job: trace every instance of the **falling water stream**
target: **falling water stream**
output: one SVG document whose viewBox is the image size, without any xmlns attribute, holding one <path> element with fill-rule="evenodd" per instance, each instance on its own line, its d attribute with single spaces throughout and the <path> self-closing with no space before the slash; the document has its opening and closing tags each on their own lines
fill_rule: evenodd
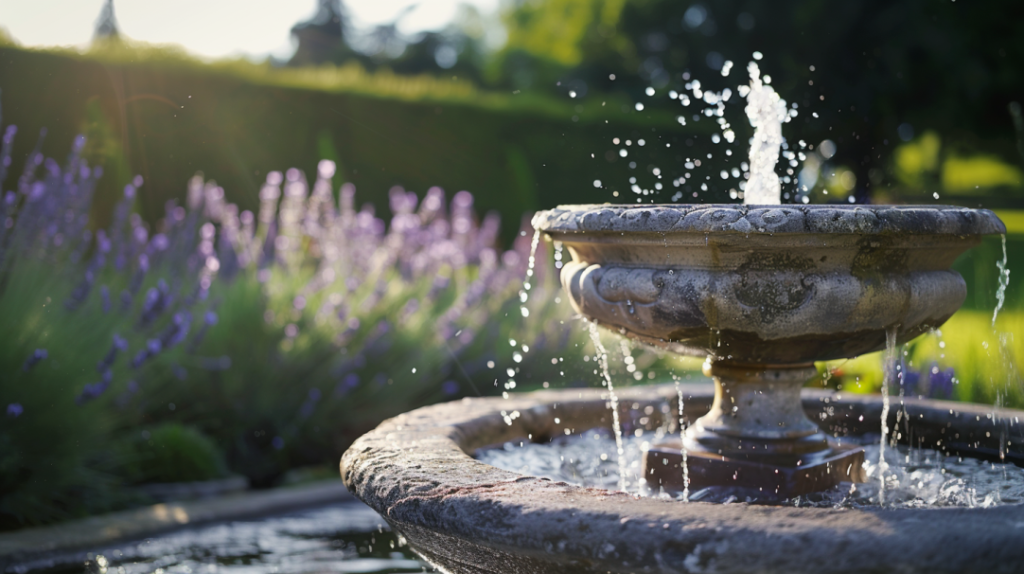
<svg viewBox="0 0 1024 574">
<path fill-rule="evenodd" d="M 529 316 L 529 310 L 527 306 L 527 302 L 529 297 L 529 293 L 532 288 L 532 284 L 536 260 L 536 252 L 539 244 L 541 233 L 539 230 L 535 230 L 531 242 L 528 260 L 528 265 L 525 278 L 523 284 L 523 289 L 520 293 L 521 308 L 520 306 L 521 313 L 524 318 Z"/>
<path fill-rule="evenodd" d="M 1010 271 L 1007 264 L 1007 255 L 1006 234 L 1001 234 L 1002 250 L 1002 260 L 997 262 L 997 269 L 999 270 L 998 283 L 996 294 L 997 303 L 992 318 L 992 326 L 994 327 L 999 313 L 1005 302 L 1005 293 L 1008 286 Z"/>
<path fill-rule="evenodd" d="M 891 378 L 896 374 L 895 369 L 897 348 L 896 343 L 899 324 L 886 328 L 886 352 L 883 364 L 883 379 L 881 392 L 883 403 L 881 418 L 881 436 L 879 444 L 878 468 L 879 488 L 879 503 L 884 505 L 885 487 L 885 472 L 889 467 L 885 460 L 885 450 L 889 432 L 888 423 L 888 417 L 890 406 L 889 387 L 891 383 Z"/>
<path fill-rule="evenodd" d="M 682 497 L 683 501 L 689 501 L 689 484 L 688 461 L 688 454 L 685 440 L 684 394 L 678 376 L 673 373 L 672 375 L 678 399 L 678 420 L 680 436 L 680 445 L 682 456 L 681 466 L 683 478 L 683 490 Z"/>
<path fill-rule="evenodd" d="M 589 327 L 590 336 L 595 347 L 600 368 L 609 394 L 610 406 L 612 413 L 619 474 L 619 490 L 625 491 L 627 484 L 627 468 L 625 463 L 622 435 L 622 429 L 619 416 L 618 399 L 614 389 L 613 382 L 609 371 L 608 360 L 608 354 L 600 338 L 600 334 L 596 323 L 590 322 Z"/>
</svg>

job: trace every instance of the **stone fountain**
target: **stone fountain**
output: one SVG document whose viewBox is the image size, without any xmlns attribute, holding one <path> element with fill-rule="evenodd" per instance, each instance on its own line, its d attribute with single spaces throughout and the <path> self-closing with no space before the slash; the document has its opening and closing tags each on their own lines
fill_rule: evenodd
<svg viewBox="0 0 1024 574">
<path fill-rule="evenodd" d="M 818 374 L 813 362 L 852 357 L 885 348 L 888 332 L 892 344 L 902 343 L 944 323 L 966 298 L 966 284 L 950 265 L 985 234 L 1004 233 L 1003 224 L 989 211 L 950 207 L 673 205 L 630 207 L 592 205 L 562 207 L 536 215 L 535 227 L 565 245 L 573 259 L 562 268 L 561 280 L 575 310 L 590 320 L 630 338 L 679 353 L 707 358 L 703 371 L 715 381 L 715 399 L 710 411 L 684 433 L 691 487 L 730 486 L 786 498 L 861 479 L 862 448 L 833 442 L 804 414 L 800 401 L 800 387 Z M 682 491 L 681 448 L 677 442 L 650 449 L 644 474 L 650 486 Z"/>
<path fill-rule="evenodd" d="M 447 573 L 804 572 L 1024 572 L 1024 508 L 799 508 L 680 501 L 570 485 L 495 468 L 472 458 L 474 450 L 511 441 L 542 441 L 599 427 L 649 429 L 661 425 L 682 436 L 646 451 L 642 475 L 653 492 L 724 487 L 759 500 L 783 499 L 862 480 L 863 450 L 844 438 L 895 427 L 899 416 L 888 408 L 888 397 L 855 397 L 801 388 L 817 373 L 813 362 L 850 357 L 898 345 L 944 323 L 966 298 L 966 284 L 950 265 L 987 235 L 1006 232 L 993 212 L 945 206 L 779 205 L 780 182 L 774 170 L 783 141 L 781 126 L 794 112 L 761 78 L 756 62 L 749 63 L 750 84 L 738 89 L 753 128 L 744 205 L 570 205 L 536 214 L 533 226 L 567 248 L 573 259 L 562 267 L 561 280 L 575 310 L 594 324 L 663 350 L 706 358 L 703 371 L 714 380 L 714 388 L 688 389 L 681 418 L 665 420 L 677 391 L 671 386 L 633 387 L 617 394 L 607 389 L 546 391 L 502 398 L 471 399 L 420 409 L 390 420 L 354 443 L 341 460 L 344 483 L 402 534 L 414 550 Z M 906 397 L 900 407 L 902 442 L 955 454 L 1024 464 L 1024 412 Z M 695 421 L 688 429 L 670 428 L 681 419 Z"/>
<path fill-rule="evenodd" d="M 787 496 L 857 479 L 862 452 L 834 440 L 896 427 L 896 408 L 886 413 L 883 398 L 799 389 L 814 373 L 812 361 L 854 356 L 907 340 L 944 322 L 965 300 L 965 282 L 949 265 L 986 234 L 1003 232 L 1003 224 L 989 211 L 947 207 L 817 206 L 591 206 L 563 207 L 536 215 L 535 226 L 568 248 L 573 260 L 562 268 L 562 282 L 575 308 L 592 322 L 637 340 L 676 352 L 703 355 L 715 387 L 690 387 L 685 400 L 686 418 L 697 421 L 685 432 L 692 485 L 728 485 Z M 1024 572 L 1024 509 L 1017 505 L 986 508 L 803 508 L 676 501 L 571 485 L 494 468 L 471 457 L 477 449 L 510 441 L 547 442 L 551 437 L 612 425 L 607 389 L 568 390 L 471 399 L 419 409 L 388 421 L 358 440 L 341 459 L 342 478 L 354 494 L 379 512 L 416 552 L 448 573 L 749 572 Z M 902 403 L 901 442 L 949 453 L 1000 460 L 1024 466 L 1024 412 L 908 397 Z M 675 418 L 665 416 L 677 396 L 671 384 L 621 389 L 618 404 L 623 426 L 631 429 L 673 425 Z M 658 473 L 656 461 L 682 454 L 678 438 L 649 452 L 645 471 L 669 491 L 682 487 L 679 469 Z"/>
<path fill-rule="evenodd" d="M 740 486 L 791 495 L 857 479 L 861 451 L 828 440 L 878 431 L 882 420 L 894 429 L 896 409 L 886 414 L 882 398 L 799 389 L 814 373 L 811 361 L 853 356 L 885 347 L 888 333 L 898 344 L 943 323 L 965 301 L 966 282 L 948 266 L 986 234 L 1005 230 L 989 211 L 944 207 L 583 206 L 538 213 L 534 224 L 567 247 L 573 259 L 561 269 L 563 286 L 580 313 L 615 332 L 664 349 L 704 356 L 715 387 L 688 390 L 685 416 L 696 421 L 685 434 L 692 484 Z M 509 441 L 536 441 L 611 425 L 606 389 L 574 389 L 460 401 L 427 407 L 393 418 L 354 443 L 341 460 L 341 475 L 350 490 L 377 510 L 421 555 L 447 573 L 736 572 L 1018 572 L 1024 569 L 1024 509 L 1018 505 L 965 509 L 799 509 L 792 507 L 676 501 L 575 486 L 497 469 L 471 457 L 476 449 Z M 902 442 L 968 456 L 994 456 L 1024 467 L 1024 412 L 961 403 L 905 398 Z M 618 396 L 623 425 L 631 429 L 674 424 L 662 415 L 676 399 L 672 385 L 628 388 Z M 681 486 L 679 469 L 654 476 L 670 491 Z M 681 455 L 678 439 L 655 449 L 657 458 Z"/>
</svg>

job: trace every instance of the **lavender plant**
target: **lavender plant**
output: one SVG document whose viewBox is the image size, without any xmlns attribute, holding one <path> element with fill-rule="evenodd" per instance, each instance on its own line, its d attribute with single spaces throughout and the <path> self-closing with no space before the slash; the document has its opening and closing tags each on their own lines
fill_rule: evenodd
<svg viewBox="0 0 1024 574">
<path fill-rule="evenodd" d="M 153 234 L 131 209 L 142 180 L 138 177 L 125 188 L 109 228 L 92 230 L 88 217 L 100 168 L 88 166 L 80 155 L 85 139 L 79 137 L 63 165 L 34 150 L 26 160 L 24 170 L 0 201 L 0 325 L 4 326 L 0 348 L 0 408 L 5 409 L 0 421 L 0 525 L 46 521 L 107 508 L 118 503 L 117 462 L 109 450 L 111 432 L 131 426 L 136 418 L 115 403 L 140 389 L 152 372 L 179 353 L 191 330 L 192 316 L 205 313 L 206 299 L 218 265 L 215 257 L 192 239 L 199 214 L 170 205 L 161 230 Z M 6 182 L 16 128 L 7 126 L 0 147 L 0 183 Z"/>
<path fill-rule="evenodd" d="M 155 419 L 169 401 L 177 404 L 177 416 L 227 444 L 229 464 L 259 484 L 270 484 L 290 466 L 336 460 L 351 440 L 386 417 L 448 396 L 504 393 L 511 377 L 540 383 L 561 378 L 557 355 L 582 339 L 555 298 L 558 286 L 543 264 L 537 268 L 528 318 L 522 317 L 520 300 L 531 241 L 523 235 L 508 252 L 497 249 L 498 217 L 492 213 L 478 222 L 470 193 L 460 191 L 448 202 L 440 188 L 431 188 L 422 199 L 396 186 L 390 193 L 391 222 L 386 224 L 369 204 L 357 211 L 353 185 L 342 185 L 336 203 L 332 187 L 333 163 L 324 160 L 311 187 L 300 171 L 271 172 L 261 190 L 259 213 L 238 212 L 215 184 L 194 180 L 189 195 L 200 197 L 210 221 L 203 239 L 216 245 L 221 279 L 212 292 L 220 321 L 203 342 L 207 359 L 193 360 L 182 380 L 167 384 L 150 404 Z M 224 357 L 216 368 L 212 357 Z"/>
<path fill-rule="evenodd" d="M 335 200 L 332 162 L 321 162 L 312 187 L 300 171 L 272 172 L 260 192 L 260 211 L 239 213 L 216 184 L 196 177 L 189 184 L 184 207 L 169 202 L 163 220 L 151 227 L 132 211 L 141 178 L 126 186 L 107 229 L 93 229 L 88 218 L 95 184 L 102 172 L 79 157 L 85 140 L 78 138 L 63 166 L 35 151 L 0 206 L 0 323 L 6 326 L 0 348 L 0 408 L 0 519 L 6 524 L 45 522 L 124 504 L 124 487 L 138 472 L 139 461 L 125 460 L 119 443 L 144 441 L 149 428 L 182 423 L 206 432 L 227 454 L 232 471 L 247 474 L 255 485 L 271 484 L 291 465 L 335 461 L 349 441 L 385 417 L 433 401 L 469 394 L 496 394 L 515 388 L 514 379 L 558 383 L 565 369 L 558 357 L 581 342 L 583 333 L 567 321 L 568 308 L 558 308 L 556 280 L 538 265 L 528 303 L 523 284 L 531 243 L 524 233 L 507 252 L 497 248 L 498 218 L 493 213 L 478 221 L 470 194 L 460 191 L 449 202 L 437 187 L 422 198 L 400 188 L 391 189 L 391 224 L 376 216 L 372 205 L 356 210 L 353 186 L 344 184 Z M 6 180 L 15 128 L 7 128 L 0 152 L 0 183 Z"/>
</svg>

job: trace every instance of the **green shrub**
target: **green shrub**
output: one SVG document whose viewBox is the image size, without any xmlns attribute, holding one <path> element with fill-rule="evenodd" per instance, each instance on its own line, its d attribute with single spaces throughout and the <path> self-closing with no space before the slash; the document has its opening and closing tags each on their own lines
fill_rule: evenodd
<svg viewBox="0 0 1024 574">
<path fill-rule="evenodd" d="M 140 432 L 135 438 L 126 441 L 121 450 L 124 464 L 119 473 L 128 481 L 135 484 L 203 481 L 226 477 L 227 470 L 223 455 L 211 439 L 195 429 L 175 423 L 164 423 L 151 430 Z"/>
</svg>

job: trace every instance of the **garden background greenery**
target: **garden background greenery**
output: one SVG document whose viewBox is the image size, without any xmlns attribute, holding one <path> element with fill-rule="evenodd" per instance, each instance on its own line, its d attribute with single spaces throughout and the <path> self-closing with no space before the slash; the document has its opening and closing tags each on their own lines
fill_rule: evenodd
<svg viewBox="0 0 1024 574">
<path fill-rule="evenodd" d="M 650 177 L 657 166 L 673 179 L 692 157 L 715 149 L 699 173 L 713 174 L 708 190 L 680 186 L 692 202 L 731 202 L 735 186 L 716 175 L 731 162 L 712 143 L 719 126 L 697 115 L 682 118 L 678 101 L 665 95 L 698 78 L 711 90 L 733 85 L 755 49 L 781 96 L 800 107 L 785 135 L 814 143 L 808 200 L 949 204 L 994 208 L 1007 224 L 1008 269 L 1024 269 L 1024 6 L 1014 2 L 968 3 L 862 0 L 834 4 L 811 1 L 525 0 L 504 7 L 505 46 L 491 52 L 470 19 L 416 38 L 396 38 L 402 51 L 362 51 L 343 41 L 318 63 L 202 61 L 172 47 L 146 45 L 121 37 L 98 39 L 88 50 L 28 49 L 0 36 L 0 122 L 8 129 L 0 159 L 4 226 L 0 244 L 0 528 L 43 523 L 152 501 L 144 485 L 244 476 L 254 488 L 283 484 L 305 467 L 329 474 L 349 442 L 385 418 L 430 402 L 546 387 L 598 385 L 583 327 L 559 294 L 551 244 L 540 242 L 535 275 L 527 276 L 532 233 L 525 224 L 532 211 L 561 204 L 632 201 L 628 177 Z M 1024 358 L 1024 290 L 1012 274 L 1000 318 L 991 326 L 1003 246 L 996 236 L 955 264 L 970 285 L 967 303 L 945 327 L 906 348 L 907 393 L 1024 407 L 1019 365 Z M 615 377 L 634 384 L 665 381 L 673 372 L 697 380 L 695 365 L 616 343 Z M 858 392 L 878 392 L 882 375 L 877 355 L 822 366 L 822 384 Z M 612 138 L 650 141 L 624 159 Z M 745 143 L 750 127 L 736 118 L 737 141 Z M 446 45 L 458 54 L 454 64 L 436 56 Z M 732 77 L 720 74 L 726 61 L 737 62 Z M 671 203 L 672 188 L 652 198 Z"/>
</svg>

